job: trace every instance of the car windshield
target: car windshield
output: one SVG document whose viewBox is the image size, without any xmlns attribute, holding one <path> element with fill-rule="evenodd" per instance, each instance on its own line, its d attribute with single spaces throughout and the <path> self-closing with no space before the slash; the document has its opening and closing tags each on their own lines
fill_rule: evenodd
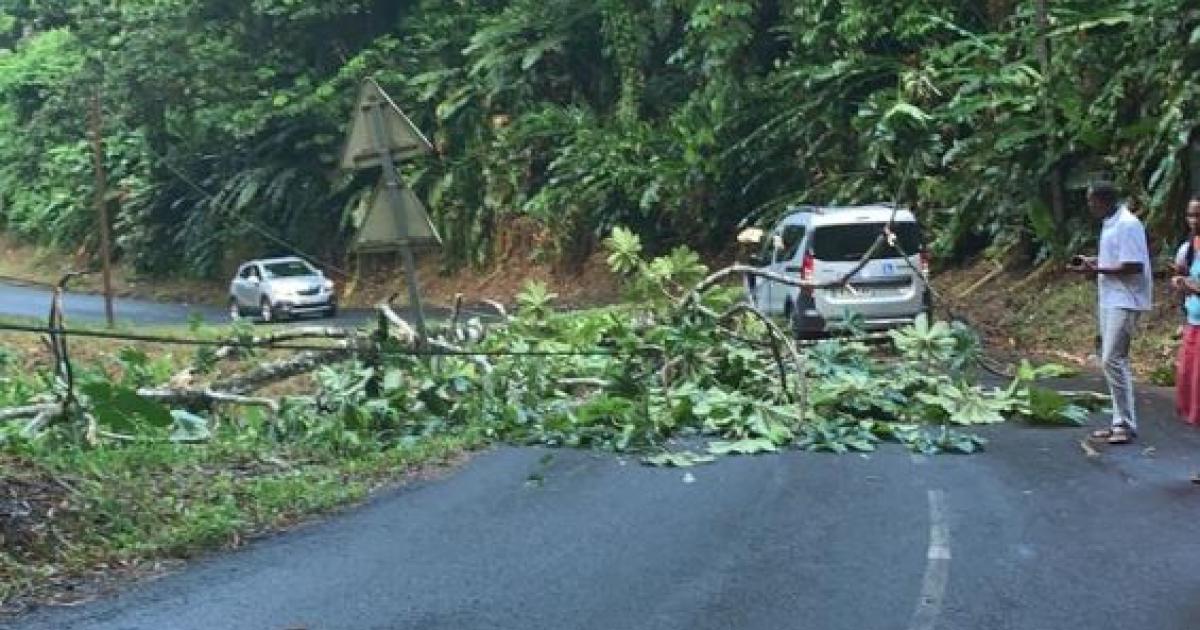
<svg viewBox="0 0 1200 630">
<path fill-rule="evenodd" d="M 814 230 L 812 252 L 815 259 L 826 261 L 858 261 L 869 250 L 883 230 L 885 223 L 862 223 L 824 226 Z M 894 223 L 893 230 L 897 236 L 897 244 L 902 251 L 910 256 L 918 253 L 921 248 L 921 236 L 919 227 L 915 222 Z M 874 258 L 900 257 L 900 253 L 886 243 L 876 251 Z"/>
<path fill-rule="evenodd" d="M 264 265 L 267 277 L 272 278 L 280 278 L 299 277 L 316 275 L 316 271 L 301 261 L 288 261 L 286 262 L 269 263 Z"/>
</svg>

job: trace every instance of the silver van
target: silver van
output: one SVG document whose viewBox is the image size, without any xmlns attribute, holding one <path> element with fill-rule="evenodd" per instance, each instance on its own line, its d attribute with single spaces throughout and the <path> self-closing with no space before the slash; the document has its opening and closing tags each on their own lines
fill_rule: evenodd
<svg viewBox="0 0 1200 630">
<path fill-rule="evenodd" d="M 877 330 L 911 324 L 919 314 L 929 312 L 933 306 L 928 285 L 928 262 L 919 224 L 910 210 L 880 204 L 848 207 L 796 206 L 769 231 L 761 234 L 759 251 L 752 259 L 752 264 L 779 274 L 825 283 L 838 281 L 855 267 L 891 220 L 898 248 L 884 244 L 845 287 L 826 289 L 803 289 L 762 278 L 746 277 L 746 289 L 753 304 L 766 315 L 787 317 L 797 338 L 810 338 L 844 327 L 853 317 L 866 329 Z M 900 251 L 910 256 L 907 262 Z"/>
<path fill-rule="evenodd" d="M 283 318 L 315 313 L 330 317 L 335 317 L 339 306 L 333 281 L 325 277 L 322 272 L 300 258 L 286 257 L 248 261 L 240 266 L 229 287 L 229 310 L 231 319 L 237 320 L 247 312 L 256 312 L 264 323 Z"/>
</svg>

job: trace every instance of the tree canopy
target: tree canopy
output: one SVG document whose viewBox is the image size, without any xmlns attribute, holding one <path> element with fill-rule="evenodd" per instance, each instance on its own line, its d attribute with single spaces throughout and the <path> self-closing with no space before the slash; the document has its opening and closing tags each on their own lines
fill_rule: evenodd
<svg viewBox="0 0 1200 630">
<path fill-rule="evenodd" d="M 436 143 L 441 156 L 406 168 L 443 234 L 449 264 L 483 264 L 507 238 L 536 229 L 538 254 L 555 263 L 578 262 L 617 224 L 631 226 L 657 249 L 682 244 L 711 249 L 726 244 L 738 222 L 773 216 L 790 204 L 896 200 L 916 208 L 929 226 L 935 254 L 954 257 L 984 244 L 1022 243 L 1033 257 L 1067 254 L 1079 246 L 1085 220 L 1079 183 L 1102 172 L 1124 185 L 1160 239 L 1172 234 L 1189 187 L 1190 143 L 1196 123 L 1200 6 L 1164 0 L 1046 0 L 1046 21 L 1038 21 L 1037 1 L 898 0 L 886 3 L 850 0 L 0 0 L 0 218 L 11 233 L 65 247 L 92 246 L 95 232 L 87 117 L 89 98 L 100 96 L 119 252 L 145 271 L 215 276 L 233 256 L 280 251 L 282 241 L 331 261 L 344 256 L 355 206 L 371 186 L 371 177 L 339 174 L 335 163 L 358 82 L 374 75 Z"/>
</svg>

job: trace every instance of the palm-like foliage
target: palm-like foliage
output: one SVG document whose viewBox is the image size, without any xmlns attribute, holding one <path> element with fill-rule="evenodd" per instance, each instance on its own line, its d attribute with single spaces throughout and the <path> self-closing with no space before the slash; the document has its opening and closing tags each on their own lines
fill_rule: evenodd
<svg viewBox="0 0 1200 630">
<path fill-rule="evenodd" d="M 1032 243 L 1039 254 L 1064 255 L 1078 246 L 1084 220 L 1078 185 L 1093 173 L 1109 172 L 1133 193 L 1159 238 L 1172 235 L 1189 182 L 1189 142 L 1196 124 L 1197 16 L 1166 0 L 1049 0 L 1049 65 L 1041 64 L 1033 3 L 908 0 L 881 4 L 867 0 L 489 0 L 484 2 L 287 0 L 154 0 L 55 2 L 0 1 L 0 43 L 14 50 L 0 60 L 0 215 L 10 230 L 68 247 L 88 243 L 90 182 L 81 112 L 93 87 L 105 92 L 109 166 L 120 189 L 119 244 L 125 255 L 151 270 L 215 274 L 230 255 L 280 248 L 279 238 L 332 260 L 343 254 L 351 210 L 371 179 L 337 177 L 333 163 L 357 81 L 376 75 L 438 144 L 441 159 L 413 166 L 409 175 L 426 198 L 445 237 L 449 263 L 485 263 L 515 226 L 536 227 L 545 257 L 561 262 L 581 259 L 616 224 L 630 225 L 661 251 L 680 243 L 719 248 L 738 221 L 768 218 L 790 202 L 898 200 L 915 206 L 933 228 L 937 252 L 952 256 L 970 242 Z M 1067 213 L 1050 213 L 1052 172 L 1066 173 Z"/>
</svg>

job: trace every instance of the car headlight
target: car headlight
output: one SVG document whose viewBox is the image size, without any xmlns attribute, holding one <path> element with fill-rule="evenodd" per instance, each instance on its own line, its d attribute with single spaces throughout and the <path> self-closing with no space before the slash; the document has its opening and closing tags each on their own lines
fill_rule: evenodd
<svg viewBox="0 0 1200 630">
<path fill-rule="evenodd" d="M 334 284 L 332 280 L 326 279 L 323 284 L 323 290 L 326 292 L 333 292 L 334 288 Z"/>
</svg>

